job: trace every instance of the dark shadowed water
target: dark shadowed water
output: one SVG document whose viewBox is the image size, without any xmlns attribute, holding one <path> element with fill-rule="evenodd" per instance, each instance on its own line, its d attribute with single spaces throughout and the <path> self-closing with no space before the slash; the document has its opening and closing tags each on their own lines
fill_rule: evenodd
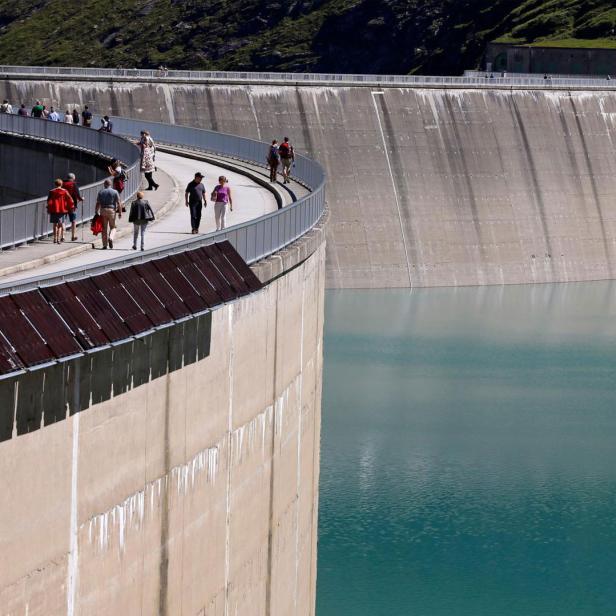
<svg viewBox="0 0 616 616">
<path fill-rule="evenodd" d="M 335 291 L 327 294 L 326 316 L 317 616 L 610 616 L 616 612 L 616 285 L 609 283 L 399 291 Z"/>
</svg>

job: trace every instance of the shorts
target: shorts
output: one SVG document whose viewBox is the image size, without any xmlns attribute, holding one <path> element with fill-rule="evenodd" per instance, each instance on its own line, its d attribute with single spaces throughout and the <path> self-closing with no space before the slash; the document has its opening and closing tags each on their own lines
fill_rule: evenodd
<svg viewBox="0 0 616 616">
<path fill-rule="evenodd" d="M 282 158 L 281 161 L 284 169 L 290 169 L 292 165 L 293 161 L 293 159 L 291 158 Z"/>
<path fill-rule="evenodd" d="M 57 213 L 51 213 L 49 214 L 50 222 L 51 224 L 55 224 L 64 222 L 64 218 L 65 214 Z"/>
<path fill-rule="evenodd" d="M 73 210 L 73 211 L 68 213 L 68 218 L 71 223 L 76 221 L 77 217 L 77 209 Z"/>
</svg>

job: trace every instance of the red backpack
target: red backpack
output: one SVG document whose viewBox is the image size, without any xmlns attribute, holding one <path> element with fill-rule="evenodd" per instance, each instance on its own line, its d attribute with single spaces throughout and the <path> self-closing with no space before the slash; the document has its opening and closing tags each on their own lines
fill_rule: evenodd
<svg viewBox="0 0 616 616">
<path fill-rule="evenodd" d="M 289 143 L 285 142 L 283 142 L 279 147 L 279 153 L 281 158 L 290 158 L 291 156 L 291 147 Z"/>
</svg>

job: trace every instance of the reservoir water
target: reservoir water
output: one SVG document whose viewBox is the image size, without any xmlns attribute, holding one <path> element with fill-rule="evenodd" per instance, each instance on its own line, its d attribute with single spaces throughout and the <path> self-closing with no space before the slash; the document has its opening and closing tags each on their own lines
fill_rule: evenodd
<svg viewBox="0 0 616 616">
<path fill-rule="evenodd" d="M 480 288 L 328 292 L 326 304 L 317 616 L 606 616 L 616 614 L 616 286 L 613 282 Z"/>
</svg>

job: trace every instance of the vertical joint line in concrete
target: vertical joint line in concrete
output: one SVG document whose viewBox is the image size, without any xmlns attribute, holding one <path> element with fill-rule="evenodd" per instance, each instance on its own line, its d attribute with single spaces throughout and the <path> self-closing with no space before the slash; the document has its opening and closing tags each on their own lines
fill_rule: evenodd
<svg viewBox="0 0 616 616">
<path fill-rule="evenodd" d="M 400 226 L 407 267 L 410 288 L 412 289 L 412 279 L 409 260 L 407 242 L 402 219 L 400 201 L 397 189 L 385 136 L 376 99 L 376 95 L 382 96 L 385 94 L 381 91 L 376 91 L 372 90 L 371 94 L 381 137 L 385 156 L 392 184 Z"/>
<path fill-rule="evenodd" d="M 78 487 L 79 431 L 80 414 L 78 411 L 78 404 L 80 392 L 79 387 L 80 377 L 79 366 L 79 362 L 75 362 L 75 371 L 74 380 L 75 384 L 74 399 L 76 410 L 72 418 L 72 449 L 71 472 L 71 499 L 70 522 L 70 533 L 68 563 L 67 606 L 67 616 L 74 616 L 75 612 L 75 605 L 78 570 Z"/>
<path fill-rule="evenodd" d="M 297 445 L 296 494 L 296 506 L 295 569 L 294 592 L 294 605 L 295 613 L 297 613 L 298 599 L 299 572 L 300 554 L 300 519 L 301 487 L 302 422 L 303 408 L 303 379 L 304 365 L 303 361 L 304 345 L 305 298 L 306 284 L 305 278 L 302 285 L 302 299 L 299 354 L 299 377 L 298 425 L 297 429 L 298 439 Z"/>
<path fill-rule="evenodd" d="M 232 304 L 228 306 L 229 312 L 228 322 L 229 340 L 229 399 L 228 414 L 227 437 L 227 461 L 226 494 L 225 547 L 225 560 L 224 583 L 225 600 L 224 607 L 224 615 L 228 616 L 229 612 L 229 589 L 230 567 L 230 500 L 231 478 L 232 450 L 231 452 L 233 421 L 233 417 L 232 413 L 233 403 L 234 346 L 233 341 L 233 311 L 234 307 Z"/>
</svg>

